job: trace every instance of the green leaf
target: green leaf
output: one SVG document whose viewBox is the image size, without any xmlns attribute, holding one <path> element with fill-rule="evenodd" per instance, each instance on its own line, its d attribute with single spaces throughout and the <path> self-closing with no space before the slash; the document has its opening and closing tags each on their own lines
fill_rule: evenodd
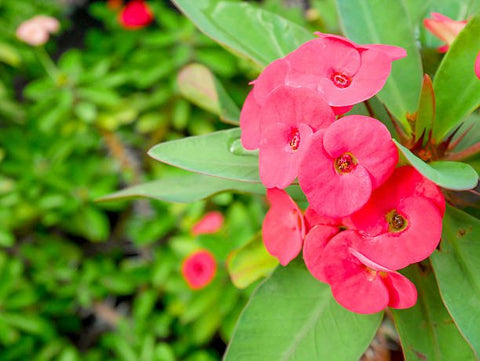
<svg viewBox="0 0 480 361">
<path fill-rule="evenodd" d="M 0 42 L 0 62 L 2 62 L 9 65 L 14 67 L 18 67 L 21 63 L 21 57 L 19 53 L 16 48 L 5 42 L 1 41 Z"/>
<path fill-rule="evenodd" d="M 176 6 L 203 32 L 221 44 L 243 55 L 264 66 L 294 50 L 300 45 L 314 37 L 308 30 L 279 16 L 246 3 L 225 2 L 219 2 L 215 0 L 173 0 Z"/>
<path fill-rule="evenodd" d="M 142 197 L 150 198 L 168 202 L 175 202 L 188 203 L 204 199 L 221 192 L 230 191 L 236 191 L 248 193 L 265 194 L 265 188 L 260 184 L 255 184 L 235 181 L 193 173 L 181 171 L 181 173 L 165 176 L 161 179 L 134 186 L 103 197 L 97 201 L 111 201 Z"/>
<path fill-rule="evenodd" d="M 148 153 L 151 157 L 157 160 L 180 168 L 194 172 L 238 181 L 259 183 L 260 181 L 258 170 L 258 158 L 255 152 L 250 152 L 245 155 L 245 151 L 239 152 L 237 146 L 233 146 L 236 140 L 240 139 L 240 128 L 235 128 L 229 130 L 219 131 L 205 135 L 185 138 L 162 143 L 159 144 L 150 149 Z"/>
<path fill-rule="evenodd" d="M 433 0 L 425 0 L 421 1 L 415 0 L 404 0 L 405 7 L 408 13 L 413 27 L 415 27 L 425 15 L 430 5 Z"/>
<path fill-rule="evenodd" d="M 194 63 L 183 68 L 179 73 L 177 79 L 177 83 L 181 94 L 190 101 L 204 109 L 220 116 L 221 119 L 230 124 L 238 125 L 240 115 L 240 111 L 236 104 L 229 96 L 224 88 L 209 69 L 203 65 Z"/>
<path fill-rule="evenodd" d="M 420 93 L 423 74 L 421 60 L 411 25 L 408 20 L 408 15 L 403 4 L 402 0 L 381 1 L 377 0 L 337 0 L 339 14 L 345 33 L 351 40 L 361 43 L 374 43 L 400 46 L 407 50 L 408 57 L 393 62 L 392 71 L 383 89 L 378 93 L 378 97 L 382 100 L 393 115 L 401 121 L 406 130 L 410 129 L 406 116 L 407 112 L 412 114 L 416 109 Z"/>
<path fill-rule="evenodd" d="M 333 298 L 329 286 L 313 278 L 300 261 L 294 261 L 287 267 L 279 267 L 270 278 L 260 285 L 254 293 L 239 319 L 231 342 L 224 357 L 224 361 L 262 361 L 315 360 L 342 361 L 357 361 L 370 343 L 382 319 L 383 313 L 368 315 L 355 314 L 341 307 Z"/>
<path fill-rule="evenodd" d="M 458 126 L 464 118 L 480 106 L 480 80 L 475 76 L 474 69 L 475 60 L 480 48 L 480 15 L 477 15 L 472 18 L 464 29 L 457 37 L 444 58 L 438 70 L 434 79 L 434 87 L 436 99 L 436 118 L 433 130 L 433 137 L 439 142 L 450 132 Z"/>
<path fill-rule="evenodd" d="M 480 221 L 462 211 L 447 206 L 447 211 L 444 218 L 442 240 L 440 250 L 435 252 L 431 257 L 432 263 L 443 300 L 453 319 L 462 333 L 472 346 L 478 356 L 480 353 L 480 325 L 478 321 L 480 316 L 480 245 L 477 238 L 480 233 Z"/>
<path fill-rule="evenodd" d="M 422 90 L 420 96 L 417 114 L 415 124 L 415 139 L 420 139 L 423 133 L 424 138 L 423 145 L 428 141 L 429 135 L 433 125 L 435 117 L 435 97 L 433 89 L 433 85 L 431 79 L 428 75 L 425 75 L 423 81 Z"/>
<path fill-rule="evenodd" d="M 264 247 L 261 236 L 259 234 L 246 244 L 230 253 L 227 260 L 227 268 L 233 283 L 237 288 L 245 288 L 260 278 L 270 275 L 271 273 L 278 264 L 277 259 L 270 255 Z"/>
<path fill-rule="evenodd" d="M 418 292 L 418 300 L 414 307 L 403 310 L 391 309 L 400 338 L 406 361 L 429 360 L 441 361 L 460 360 L 465 361 L 476 360 L 474 352 L 462 336 L 442 302 L 434 275 L 429 267 L 423 272 L 417 264 L 411 266 L 402 273 L 414 283 Z"/>
<path fill-rule="evenodd" d="M 410 150 L 403 146 L 395 140 L 393 140 L 401 152 L 410 163 L 414 167 L 424 176 L 441 187 L 453 190 L 466 190 L 474 188 L 478 182 L 478 174 L 470 165 L 461 162 L 447 161 L 438 161 L 427 164 L 422 160 L 414 155 Z"/>
</svg>

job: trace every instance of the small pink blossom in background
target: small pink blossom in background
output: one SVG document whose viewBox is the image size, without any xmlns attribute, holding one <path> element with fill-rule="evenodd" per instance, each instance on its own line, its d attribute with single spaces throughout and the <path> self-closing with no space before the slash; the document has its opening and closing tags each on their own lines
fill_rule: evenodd
<svg viewBox="0 0 480 361">
<path fill-rule="evenodd" d="M 142 0 L 130 0 L 121 11 L 119 15 L 119 21 L 122 26 L 126 29 L 133 30 L 142 28 L 150 24 L 153 20 L 153 15 L 152 11 L 148 5 Z"/>
<path fill-rule="evenodd" d="M 317 130 L 326 128 L 334 122 L 335 116 L 332 110 L 319 94 L 312 90 L 287 87 L 282 85 L 268 96 L 260 112 L 257 116 L 260 120 L 262 139 L 260 143 L 259 160 L 260 177 L 266 188 L 286 188 L 297 176 L 301 160 L 308 150 L 313 133 Z"/>
<path fill-rule="evenodd" d="M 480 80 L 480 52 L 479 52 L 476 58 L 474 69 L 475 69 L 475 73 L 478 79 Z"/>
<path fill-rule="evenodd" d="M 191 288 L 195 290 L 203 288 L 211 282 L 215 276 L 216 272 L 216 262 L 214 257 L 208 250 L 201 250 L 193 253 L 186 258 L 184 260 L 181 267 L 181 271 L 182 275 L 189 286 Z"/>
<path fill-rule="evenodd" d="M 448 51 L 449 47 L 453 42 L 457 36 L 463 29 L 466 25 L 468 20 L 456 21 L 446 16 L 439 13 L 431 13 L 431 19 L 424 19 L 424 26 L 434 35 L 446 43 L 438 49 L 440 52 L 444 52 Z"/>
<path fill-rule="evenodd" d="M 267 190 L 267 198 L 271 206 L 264 219 L 262 227 L 262 236 L 265 247 L 270 254 L 278 259 L 281 264 L 285 266 L 299 254 L 302 248 L 303 241 L 305 234 L 305 225 L 302 212 L 288 194 L 283 190 L 273 188 Z"/>
<path fill-rule="evenodd" d="M 24 22 L 17 28 L 16 33 L 17 38 L 30 45 L 35 46 L 43 45 L 48 41 L 50 34 L 55 33 L 60 29 L 60 24 L 57 19 L 48 16 L 42 15 L 38 15 Z"/>
<path fill-rule="evenodd" d="M 325 248 L 323 258 L 324 264 L 322 273 L 331 287 L 334 298 L 344 307 L 354 312 L 364 314 L 376 313 L 387 307 L 402 309 L 411 307 L 416 303 L 417 293 L 415 286 L 407 278 L 396 272 L 374 262 L 355 249 L 352 244 L 361 242 L 361 236 L 354 231 L 344 231 L 336 235 Z"/>
<path fill-rule="evenodd" d="M 196 236 L 203 234 L 212 234 L 218 232 L 222 227 L 224 222 L 224 218 L 223 214 L 217 211 L 211 211 L 204 215 L 202 219 L 197 222 L 192 228 L 191 233 Z"/>
<path fill-rule="evenodd" d="M 398 161 L 398 151 L 392 140 L 388 129 L 380 122 L 373 118 L 357 115 L 351 115 L 338 120 L 325 130 L 315 133 L 308 153 L 303 157 L 298 174 L 299 183 L 311 206 L 320 215 L 336 218 L 348 216 L 358 210 L 367 203 L 373 190 L 379 187 L 389 177 Z"/>
</svg>

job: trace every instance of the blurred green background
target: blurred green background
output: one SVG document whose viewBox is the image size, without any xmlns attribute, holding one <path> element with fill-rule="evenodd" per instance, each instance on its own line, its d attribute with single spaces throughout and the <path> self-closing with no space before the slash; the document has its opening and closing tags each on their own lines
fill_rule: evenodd
<svg viewBox="0 0 480 361">
<path fill-rule="evenodd" d="M 240 107 L 248 91 L 248 83 L 260 71 L 251 64 L 232 55 L 202 34 L 166 0 L 148 1 L 156 19 L 148 27 L 133 31 L 124 30 L 118 23 L 118 11 L 102 1 L 48 0 L 0 0 L 0 360 L 162 360 L 208 361 L 221 358 L 238 316 L 255 284 L 241 290 L 234 287 L 224 266 L 229 253 L 254 238 L 260 229 L 265 207 L 262 197 L 222 194 L 194 204 L 170 204 L 147 200 L 107 203 L 95 202 L 98 198 L 127 187 L 161 177 L 173 170 L 146 157 L 147 149 L 161 141 L 202 134 L 229 127 L 216 116 L 203 110 L 182 97 L 177 81 L 178 72 L 189 63 L 201 63 L 209 68 Z M 218 272 L 213 282 L 201 291 L 191 291 L 179 273 L 181 262 L 191 251 L 199 248 L 209 249 L 218 259 Z M 32 47 L 15 38 L 15 29 L 24 21 L 38 14 L 54 16 L 61 22 L 61 30 L 44 46 Z M 312 8 L 309 13 L 311 23 L 307 25 L 304 14 L 305 2 L 275 1 L 258 4 L 308 26 L 318 21 Z M 226 216 L 225 224 L 218 234 L 195 237 L 190 232 L 192 225 L 210 210 L 220 210 Z M 337 26 L 331 0 L 312 2 L 327 15 L 320 26 L 334 32 Z"/>
</svg>

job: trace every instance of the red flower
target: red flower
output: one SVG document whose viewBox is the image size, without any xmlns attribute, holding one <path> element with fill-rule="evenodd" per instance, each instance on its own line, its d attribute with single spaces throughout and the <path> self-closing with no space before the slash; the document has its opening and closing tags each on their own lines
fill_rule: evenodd
<svg viewBox="0 0 480 361">
<path fill-rule="evenodd" d="M 216 211 L 212 211 L 204 215 L 204 217 L 200 220 L 193 226 L 191 231 L 193 235 L 210 234 L 215 233 L 219 231 L 223 225 L 224 219 L 222 213 Z"/>
<path fill-rule="evenodd" d="M 126 29 L 132 30 L 142 28 L 150 24 L 153 20 L 153 14 L 149 6 L 142 0 L 132 0 L 126 4 L 126 5 L 121 11 L 119 15 L 119 21 L 122 26 Z"/>
<path fill-rule="evenodd" d="M 305 233 L 305 228 L 304 219 L 301 211 L 295 203 L 285 191 L 275 188 L 267 189 L 267 197 L 271 206 L 264 219 L 262 227 L 262 235 L 264 244 L 268 252 L 273 256 L 277 258 L 282 265 L 286 265 L 298 255 L 301 250 Z"/>
<path fill-rule="evenodd" d="M 456 21 L 446 16 L 439 13 L 431 13 L 432 19 L 424 19 L 424 26 L 434 35 L 446 43 L 446 44 L 438 49 L 440 52 L 444 52 L 448 51 L 449 47 L 453 42 L 458 34 L 463 30 L 467 23 L 467 20 L 460 21 Z"/>
<path fill-rule="evenodd" d="M 323 95 L 329 105 L 338 107 L 349 106 L 365 100 L 376 94 L 384 85 L 391 71 L 391 65 L 392 61 L 405 57 L 406 53 L 404 49 L 398 47 L 383 45 L 358 45 L 340 36 L 316 33 L 321 37 L 307 42 L 286 57 L 290 68 L 286 80 L 287 85 L 298 87 L 306 87 L 316 90 Z"/>
<path fill-rule="evenodd" d="M 312 208 L 321 215 L 337 218 L 347 216 L 360 209 L 369 200 L 372 190 L 377 188 L 389 177 L 398 161 L 398 153 L 387 128 L 381 123 L 375 119 L 358 115 L 351 115 L 336 121 L 324 131 L 320 131 L 313 135 L 310 148 L 302 160 L 298 174 L 299 182 Z"/>
<path fill-rule="evenodd" d="M 186 258 L 182 263 L 181 272 L 189 287 L 195 290 L 200 289 L 208 285 L 214 278 L 216 271 L 216 262 L 214 256 L 209 251 L 201 250 L 193 253 Z"/>
<path fill-rule="evenodd" d="M 330 284 L 334 298 L 344 307 L 354 312 L 365 314 L 378 312 L 388 306 L 401 309 L 410 307 L 415 304 L 417 296 L 416 288 L 407 278 L 392 270 L 375 263 L 351 245 L 361 243 L 361 236 L 353 231 L 344 231 L 333 237 L 324 250 L 323 261 L 323 270 L 326 281 Z"/>
<path fill-rule="evenodd" d="M 437 186 L 419 174 L 413 167 L 408 166 L 396 169 L 391 178 L 372 194 L 371 198 L 365 206 L 350 217 L 352 226 L 366 236 L 359 244 L 354 246 L 367 257 L 380 264 L 391 269 L 400 269 L 412 263 L 418 262 L 428 257 L 436 248 L 440 240 L 442 228 L 442 216 L 445 209 L 445 202 L 442 194 Z"/>
<path fill-rule="evenodd" d="M 285 188 L 297 177 L 300 161 L 308 150 L 313 132 L 327 127 L 334 121 L 335 117 L 332 110 L 316 92 L 306 89 L 293 88 L 281 86 L 271 93 L 267 98 L 260 112 L 257 116 L 261 124 L 260 129 L 262 136 L 259 155 L 259 169 L 262 182 L 267 188 Z"/>
</svg>

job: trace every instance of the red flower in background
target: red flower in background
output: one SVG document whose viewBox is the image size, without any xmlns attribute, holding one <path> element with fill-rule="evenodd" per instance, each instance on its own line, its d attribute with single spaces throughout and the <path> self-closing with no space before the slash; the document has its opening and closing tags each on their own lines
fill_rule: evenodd
<svg viewBox="0 0 480 361">
<path fill-rule="evenodd" d="M 193 253 L 186 258 L 184 260 L 181 267 L 181 272 L 189 287 L 195 290 L 200 289 L 208 285 L 214 278 L 216 271 L 216 262 L 214 256 L 209 251 L 201 250 Z"/>
<path fill-rule="evenodd" d="M 126 4 L 119 14 L 119 21 L 122 26 L 126 29 L 132 30 L 142 28 L 150 24 L 153 20 L 153 14 L 150 8 L 147 3 L 142 0 L 132 0 Z"/>
<path fill-rule="evenodd" d="M 468 20 L 456 21 L 446 16 L 439 13 L 435 13 L 431 13 L 432 19 L 424 19 L 424 26 L 434 35 L 446 43 L 438 49 L 440 52 L 444 52 L 448 51 L 450 45 L 452 44 L 456 37 L 463 29 L 466 25 Z"/>
<path fill-rule="evenodd" d="M 285 191 L 275 188 L 267 189 L 267 198 L 271 206 L 264 219 L 262 227 L 262 236 L 264 244 L 268 252 L 279 260 L 281 264 L 285 266 L 299 254 L 301 250 L 305 233 L 305 225 L 303 215 L 301 211 L 296 204 Z"/>
<path fill-rule="evenodd" d="M 200 219 L 197 223 L 193 225 L 191 232 L 195 236 L 203 234 L 212 234 L 218 232 L 221 228 L 223 226 L 224 220 L 223 214 L 217 211 L 213 211 L 204 215 L 202 219 Z"/>
</svg>

